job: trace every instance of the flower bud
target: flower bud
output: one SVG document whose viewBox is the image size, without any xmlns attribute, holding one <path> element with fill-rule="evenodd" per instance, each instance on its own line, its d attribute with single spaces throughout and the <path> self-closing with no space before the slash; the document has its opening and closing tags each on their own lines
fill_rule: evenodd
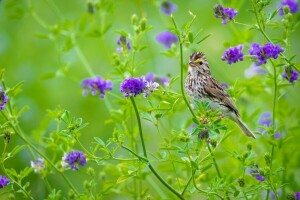
<svg viewBox="0 0 300 200">
<path fill-rule="evenodd" d="M 132 25 L 136 25 L 138 20 L 138 18 L 136 14 L 133 14 L 131 18 L 131 23 Z"/>
<path fill-rule="evenodd" d="M 140 27 L 141 31 L 144 31 L 146 29 L 147 23 L 147 19 L 146 18 L 142 18 L 141 22 L 140 23 Z"/>
<path fill-rule="evenodd" d="M 269 152 L 266 152 L 264 156 L 265 161 L 267 166 L 270 166 L 271 162 L 271 156 Z"/>
<path fill-rule="evenodd" d="M 238 180 L 238 182 L 240 187 L 244 187 L 245 185 L 245 181 L 243 177 L 239 177 Z"/>
</svg>

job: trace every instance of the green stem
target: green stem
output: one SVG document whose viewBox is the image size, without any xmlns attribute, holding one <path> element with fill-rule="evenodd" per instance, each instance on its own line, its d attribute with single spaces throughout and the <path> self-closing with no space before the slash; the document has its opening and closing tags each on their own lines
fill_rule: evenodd
<svg viewBox="0 0 300 200">
<path fill-rule="evenodd" d="M 193 174 L 192 174 L 187 183 L 185 186 L 185 187 L 182 192 L 181 195 L 182 196 L 183 196 L 188 187 L 191 182 L 193 178 Z"/>
<path fill-rule="evenodd" d="M 74 45 L 74 48 L 78 56 L 78 57 L 87 71 L 91 77 L 95 75 L 85 56 L 83 54 L 77 43 L 74 33 L 73 35 L 72 33 L 71 38 Z"/>
<path fill-rule="evenodd" d="M 138 124 L 140 137 L 142 145 L 143 153 L 145 158 L 147 158 L 147 154 L 145 144 L 142 130 L 140 117 L 137 107 L 135 103 L 134 98 L 133 96 L 130 96 L 130 99 L 134 109 L 136 116 Z"/>
<path fill-rule="evenodd" d="M 138 110 L 134 100 L 134 97 L 130 96 L 130 99 L 134 108 L 137 119 L 139 130 L 142 146 L 144 157 L 145 157 L 144 161 L 147 160 L 148 166 L 151 171 L 166 188 L 167 188 L 175 195 L 179 198 L 182 199 L 184 199 L 178 192 L 163 179 L 156 171 L 148 160 L 147 158 L 147 154 L 143 136 L 141 122 Z M 130 152 L 134 154 L 136 156 L 140 158 L 143 158 L 137 155 L 137 154 L 130 150 Z M 128 147 L 127 150 L 129 150 Z M 122 146 L 124 149 L 123 145 Z"/>
<path fill-rule="evenodd" d="M 212 158 L 215 168 L 217 172 L 219 178 L 221 179 L 222 177 L 219 169 L 215 159 L 214 153 L 212 152 L 210 147 L 208 143 L 207 142 L 207 146 Z"/>
<path fill-rule="evenodd" d="M 57 172 L 61 174 L 61 175 L 65 181 L 69 186 L 75 193 L 77 195 L 79 194 L 75 187 L 74 187 L 70 181 L 65 175 L 64 173 L 60 171 L 50 159 L 44 155 L 41 151 L 28 141 L 26 137 L 25 137 L 20 129 L 20 127 L 16 128 L 14 125 L 2 111 L 1 113 L 6 120 L 10 122 L 12 128 L 17 135 L 29 146 L 36 152 L 46 160 Z"/>
<path fill-rule="evenodd" d="M 190 105 L 190 104 L 187 99 L 184 92 L 184 83 L 183 72 L 184 68 L 183 59 L 183 55 L 182 44 L 180 35 L 177 25 L 173 16 L 171 14 L 171 18 L 175 28 L 177 32 L 176 34 L 179 42 L 180 52 L 180 62 L 181 70 L 180 75 L 181 85 L 180 83 L 181 87 L 181 90 L 182 96 L 185 102 L 193 117 L 193 118 L 197 119 L 197 118 Z"/>
</svg>

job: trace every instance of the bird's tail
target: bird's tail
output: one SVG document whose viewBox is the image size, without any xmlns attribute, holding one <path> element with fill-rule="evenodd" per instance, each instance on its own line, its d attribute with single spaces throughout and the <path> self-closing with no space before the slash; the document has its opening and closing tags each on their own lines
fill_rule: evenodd
<svg viewBox="0 0 300 200">
<path fill-rule="evenodd" d="M 251 137 L 255 139 L 256 138 L 255 136 L 245 123 L 242 121 L 240 117 L 236 117 L 234 121 L 235 121 L 240 128 L 245 134 L 246 135 L 249 137 Z"/>
</svg>

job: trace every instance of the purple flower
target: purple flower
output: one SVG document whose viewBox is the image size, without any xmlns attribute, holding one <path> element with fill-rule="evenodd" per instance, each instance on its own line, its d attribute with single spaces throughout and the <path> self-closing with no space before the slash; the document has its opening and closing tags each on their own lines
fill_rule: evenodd
<svg viewBox="0 0 300 200">
<path fill-rule="evenodd" d="M 284 11 L 283 7 L 287 6 L 290 11 L 290 12 L 295 13 L 299 12 L 298 11 L 298 1 L 296 0 L 282 0 L 282 1 L 279 5 L 280 10 L 279 11 L 279 15 L 284 15 Z"/>
<path fill-rule="evenodd" d="M 165 1 L 161 3 L 160 8 L 161 12 L 167 15 L 169 15 L 173 13 L 173 12 L 177 10 L 177 5 L 172 3 L 173 2 L 167 1 Z"/>
<path fill-rule="evenodd" d="M 256 75 L 262 74 L 266 74 L 266 70 L 260 67 L 255 65 L 251 65 L 248 69 L 246 69 L 244 73 L 246 78 L 251 78 Z"/>
<path fill-rule="evenodd" d="M 155 77 L 154 73 L 149 72 L 151 73 L 146 74 L 145 78 L 147 81 L 151 81 L 154 82 Z"/>
<path fill-rule="evenodd" d="M 170 82 L 170 79 L 166 77 L 160 77 L 160 81 L 164 87 L 168 87 Z"/>
<path fill-rule="evenodd" d="M 282 77 L 286 79 L 291 83 L 295 82 L 294 81 L 298 80 L 298 76 L 300 74 L 296 71 L 292 69 L 289 70 L 291 71 L 287 71 L 288 69 L 286 68 L 282 74 Z"/>
<path fill-rule="evenodd" d="M 255 177 L 258 181 L 262 182 L 265 181 L 265 177 L 259 174 L 255 175 Z"/>
<path fill-rule="evenodd" d="M 223 56 L 220 58 L 224 61 L 227 60 L 227 63 L 230 64 L 238 62 L 240 60 L 241 62 L 244 58 L 244 55 L 242 51 L 244 47 L 244 45 L 240 44 L 242 45 L 234 46 L 236 47 L 231 47 L 225 51 Z"/>
<path fill-rule="evenodd" d="M 32 162 L 34 161 L 31 161 L 31 166 L 34 170 L 34 172 L 38 173 L 43 169 L 45 168 L 44 161 L 44 159 L 42 158 L 37 158 L 36 161 Z"/>
<path fill-rule="evenodd" d="M 164 31 L 166 32 L 163 32 L 157 35 L 156 39 L 159 43 L 163 44 L 166 48 L 171 48 L 171 46 L 173 43 L 177 43 L 178 41 L 178 40 L 177 36 L 169 31 Z"/>
<path fill-rule="evenodd" d="M 238 12 L 232 8 L 224 8 L 219 4 L 215 6 L 213 10 L 214 10 L 215 17 L 218 18 L 222 18 L 222 23 L 224 26 L 227 22 L 227 20 L 233 20 L 233 19 L 237 14 Z"/>
<path fill-rule="evenodd" d="M 259 166 L 257 164 L 253 164 L 248 171 L 248 173 L 254 177 L 259 181 L 261 182 L 265 181 L 265 177 L 260 174 L 259 173 Z"/>
<path fill-rule="evenodd" d="M 300 192 L 295 192 L 295 198 L 296 200 L 300 200 Z"/>
<path fill-rule="evenodd" d="M 152 82 L 156 82 L 163 85 L 165 87 L 167 87 L 169 85 L 170 79 L 166 77 L 162 77 L 158 76 L 153 73 L 149 72 L 151 73 L 146 74 L 145 79 L 147 80 L 145 81 Z"/>
<path fill-rule="evenodd" d="M 120 90 L 123 94 L 124 92 L 124 97 L 128 97 L 131 96 L 135 97 L 137 95 L 142 93 L 145 88 L 147 84 L 147 82 L 144 77 L 139 77 L 141 78 L 128 78 L 123 81 L 120 85 Z"/>
<path fill-rule="evenodd" d="M 72 151 L 72 152 L 63 156 L 61 164 L 65 168 L 69 166 L 72 170 L 78 170 L 79 165 L 81 166 L 85 166 L 87 164 L 86 157 L 85 157 L 83 152 L 77 151 Z"/>
<path fill-rule="evenodd" d="M 223 89 L 229 89 L 229 85 L 227 83 L 223 82 L 222 81 L 221 86 Z"/>
<path fill-rule="evenodd" d="M 259 120 L 259 124 L 262 126 L 269 126 L 267 127 L 271 126 L 272 122 L 271 116 L 272 117 L 270 112 L 263 112 L 260 119 Z"/>
<path fill-rule="evenodd" d="M 252 43 L 250 48 L 249 50 L 249 54 L 253 56 L 256 59 L 252 60 L 254 61 L 256 66 L 260 66 L 261 65 L 266 64 L 268 58 L 272 58 L 277 59 L 279 54 L 285 50 L 281 48 L 279 44 L 275 45 L 269 42 L 262 46 L 256 43 Z"/>
<path fill-rule="evenodd" d="M 144 98 L 148 97 L 150 93 L 155 92 L 153 91 L 159 87 L 159 85 L 157 82 L 149 81 L 146 80 L 145 77 L 140 77 L 138 78 L 128 78 L 123 81 L 120 85 L 120 92 L 124 93 L 124 97 L 129 98 L 127 97 L 132 96 L 134 97 L 139 94 L 144 93 Z"/>
<path fill-rule="evenodd" d="M 105 80 L 100 77 L 101 76 L 97 76 L 93 78 L 84 79 L 82 82 L 81 86 L 83 89 L 83 96 L 86 96 L 88 93 L 88 89 L 90 89 L 91 93 L 93 96 L 97 94 L 98 90 L 100 94 L 99 98 L 104 98 L 105 94 L 105 90 L 112 90 L 113 86 L 111 81 L 109 80 Z"/>
<path fill-rule="evenodd" d="M 1 87 L 0 90 L 0 110 L 4 110 L 4 108 L 7 103 L 9 98 L 8 97 L 5 92 Z"/>
<path fill-rule="evenodd" d="M 2 188 L 10 183 L 10 180 L 6 178 L 8 177 L 0 175 L 0 188 Z"/>
<path fill-rule="evenodd" d="M 125 47 L 126 47 L 127 50 L 130 50 L 131 49 L 131 45 L 130 44 L 127 40 L 125 36 L 121 35 L 119 39 L 117 40 L 117 44 L 119 47 L 115 50 L 118 52 L 123 52 Z"/>
<path fill-rule="evenodd" d="M 281 136 L 280 132 L 276 132 L 274 135 L 274 139 L 280 139 L 281 137 Z"/>
<path fill-rule="evenodd" d="M 159 84 L 156 82 L 150 82 L 152 81 L 148 82 L 148 80 L 145 88 L 144 91 L 144 96 L 145 98 L 149 96 L 149 94 L 155 92 L 153 91 L 159 88 Z"/>
</svg>

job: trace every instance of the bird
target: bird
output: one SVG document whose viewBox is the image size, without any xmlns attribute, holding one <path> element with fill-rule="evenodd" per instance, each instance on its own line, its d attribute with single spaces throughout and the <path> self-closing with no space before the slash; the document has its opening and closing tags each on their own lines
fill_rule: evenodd
<svg viewBox="0 0 300 200">
<path fill-rule="evenodd" d="M 202 52 L 193 52 L 190 56 L 188 67 L 188 72 L 187 76 L 185 80 L 185 90 L 191 101 L 192 102 L 196 101 L 210 102 L 209 109 L 215 110 L 219 108 L 222 113 L 222 116 L 230 119 L 238 125 L 245 135 L 249 137 L 256 138 L 252 131 L 248 127 L 241 119 L 239 111 L 234 102 L 227 92 L 225 91 L 220 84 L 211 74 L 208 62 L 204 53 Z"/>
</svg>

